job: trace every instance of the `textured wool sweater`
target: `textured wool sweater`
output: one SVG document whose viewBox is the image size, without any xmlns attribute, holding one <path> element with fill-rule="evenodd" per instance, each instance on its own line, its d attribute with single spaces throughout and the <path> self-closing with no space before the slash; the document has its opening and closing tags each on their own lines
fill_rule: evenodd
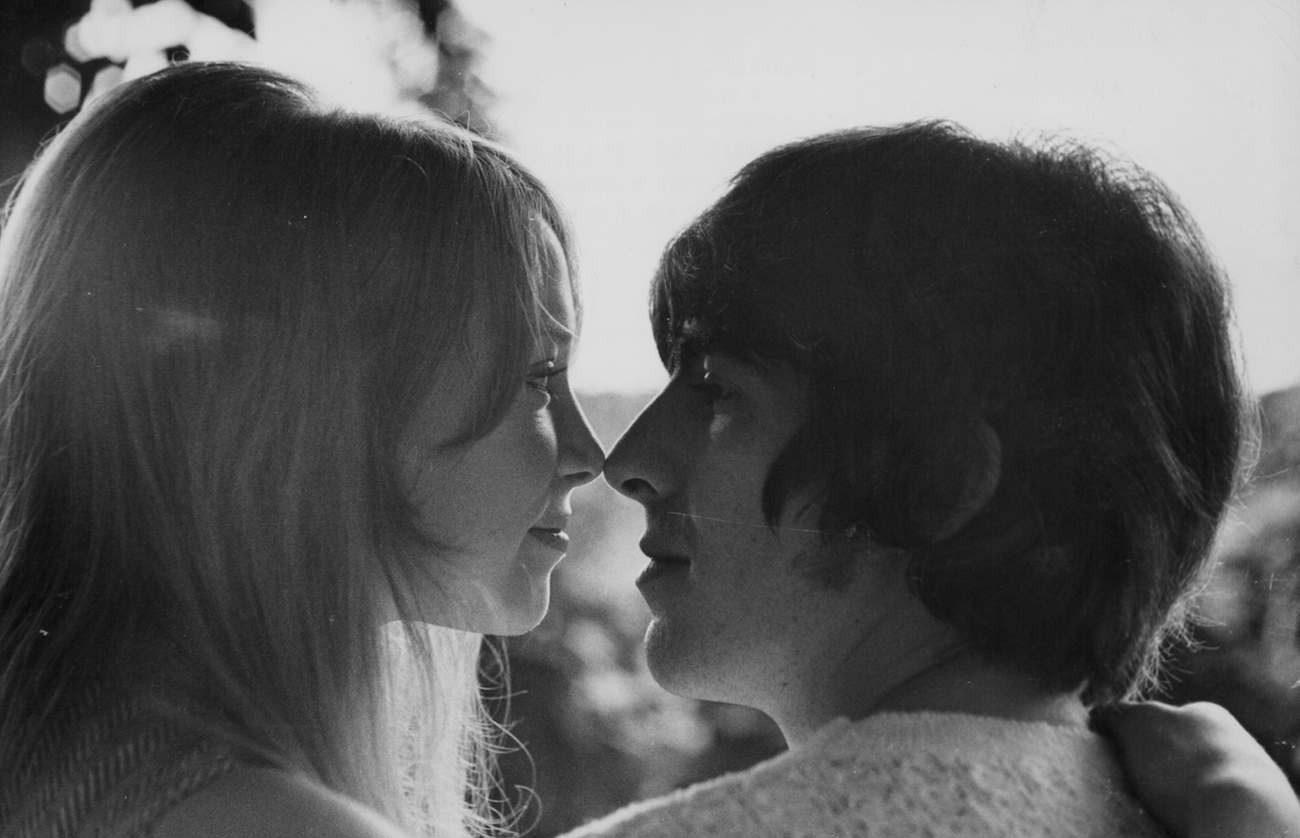
<svg viewBox="0 0 1300 838">
<path fill-rule="evenodd" d="M 1128 792 L 1119 764 L 1106 741 L 1085 729 L 958 714 L 924 713 L 883 713 L 854 722 L 836 719 L 803 745 L 746 771 L 721 777 L 657 799 L 632 805 L 568 834 L 565 838 L 661 838 L 691 836 L 770 838 L 874 838 L 888 836 L 957 836 L 1085 838 L 1153 838 L 1164 834 Z"/>
<path fill-rule="evenodd" d="M 0 780 L 0 834 L 6 838 L 147 838 L 159 820 L 178 803 L 238 764 L 229 748 L 182 727 L 156 712 L 157 705 L 142 696 L 115 697 L 103 691 L 88 695 L 62 722 L 45 726 L 39 748 L 25 765 L 8 767 Z"/>
</svg>

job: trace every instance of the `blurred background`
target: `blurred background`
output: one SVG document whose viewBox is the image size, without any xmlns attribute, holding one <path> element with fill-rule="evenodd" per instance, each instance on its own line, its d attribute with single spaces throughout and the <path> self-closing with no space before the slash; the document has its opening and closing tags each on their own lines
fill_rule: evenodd
<svg viewBox="0 0 1300 838">
<path fill-rule="evenodd" d="M 1218 540 L 1215 569 L 1198 601 L 1199 647 L 1179 651 L 1167 697 L 1180 701 L 1207 697 L 1231 707 L 1300 785 L 1300 391 L 1300 340 L 1294 325 L 1300 310 L 1300 0 L 801 0 L 163 0 L 0 0 L 0 198 L 6 196 L 42 141 L 105 89 L 181 60 L 254 60 L 301 77 L 341 105 L 399 113 L 435 111 L 507 144 L 554 189 L 574 221 L 586 294 L 586 327 L 573 376 L 597 432 L 609 446 L 663 380 L 644 315 L 645 288 L 663 242 L 715 197 L 743 163 L 775 144 L 839 127 L 945 116 L 993 139 L 1061 132 L 1131 157 L 1167 181 L 1201 224 L 1233 282 L 1243 358 L 1265 416 L 1260 465 Z M 780 750 L 781 738 L 762 716 L 739 708 L 680 700 L 659 691 L 645 672 L 639 645 L 647 616 L 631 582 L 642 567 L 639 509 L 600 483 L 576 498 L 573 550 L 556 574 L 553 611 L 535 633 L 508 642 L 514 734 L 529 747 L 504 758 L 507 788 L 525 788 L 521 825 L 547 837 L 626 802 L 747 765 Z"/>
</svg>

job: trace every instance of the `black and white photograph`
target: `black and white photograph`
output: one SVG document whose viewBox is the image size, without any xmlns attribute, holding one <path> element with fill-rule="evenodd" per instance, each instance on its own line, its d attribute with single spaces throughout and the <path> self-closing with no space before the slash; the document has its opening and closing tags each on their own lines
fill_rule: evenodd
<svg viewBox="0 0 1300 838">
<path fill-rule="evenodd" d="M 0 0 L 0 838 L 993 838 L 1300 838 L 1300 0 Z"/>
</svg>

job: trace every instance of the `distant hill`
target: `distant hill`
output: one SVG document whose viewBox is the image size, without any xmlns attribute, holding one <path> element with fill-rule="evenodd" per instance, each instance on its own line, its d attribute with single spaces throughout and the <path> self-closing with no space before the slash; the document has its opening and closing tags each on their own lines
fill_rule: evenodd
<svg viewBox="0 0 1300 838">
<path fill-rule="evenodd" d="M 632 394 L 603 392 L 599 393 L 578 392 L 578 399 L 596 435 L 607 452 L 630 424 L 656 394 L 652 391 Z"/>
</svg>

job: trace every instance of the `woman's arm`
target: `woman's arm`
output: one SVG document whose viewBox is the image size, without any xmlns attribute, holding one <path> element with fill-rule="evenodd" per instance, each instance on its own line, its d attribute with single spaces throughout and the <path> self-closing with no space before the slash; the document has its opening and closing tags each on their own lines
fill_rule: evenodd
<svg viewBox="0 0 1300 838">
<path fill-rule="evenodd" d="M 271 768 L 244 768 L 233 771 L 185 800 L 164 817 L 152 833 L 153 838 L 408 838 L 399 828 L 364 806 L 304 778 Z"/>
<path fill-rule="evenodd" d="M 1282 771 L 1228 711 L 1217 705 L 1203 702 L 1179 707 L 1151 702 L 1118 705 L 1099 711 L 1098 720 L 1118 746 L 1126 773 L 1140 800 L 1178 838 L 1300 838 L 1300 803 Z"/>
</svg>

